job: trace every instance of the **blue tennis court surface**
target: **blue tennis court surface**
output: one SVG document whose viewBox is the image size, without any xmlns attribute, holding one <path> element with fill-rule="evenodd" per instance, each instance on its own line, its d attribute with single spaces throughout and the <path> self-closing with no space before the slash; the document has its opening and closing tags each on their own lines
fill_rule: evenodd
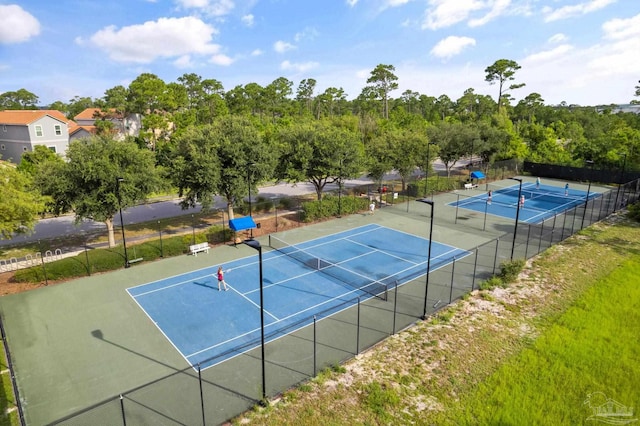
<svg viewBox="0 0 640 426">
<path fill-rule="evenodd" d="M 402 284 L 426 274 L 428 239 L 373 224 L 308 241 L 295 246 L 309 256 L 316 256 L 334 265 L 319 270 L 306 266 L 305 262 L 267 247 L 263 248 L 263 277 L 265 334 L 271 340 L 311 323 L 313 315 L 323 316 L 356 304 L 357 297 L 368 298 L 373 296 L 343 281 L 355 282 L 357 286 L 374 281 L 376 286 Z M 209 367 L 258 346 L 260 338 L 259 265 L 257 251 L 255 255 L 221 265 L 227 271 L 225 278 L 230 287 L 229 291 L 218 291 L 216 272 L 218 265 L 131 288 L 127 291 L 170 342 L 192 366 Z M 431 271 L 469 254 L 469 252 L 433 241 L 431 251 Z"/>
<path fill-rule="evenodd" d="M 560 213 L 585 203 L 587 191 L 569 188 L 565 196 L 565 188 L 546 185 L 540 185 L 538 189 L 534 183 L 522 184 L 522 194 L 525 198 L 524 206 L 520 207 L 519 221 L 530 223 L 539 223 Z M 519 183 L 512 186 L 493 190 L 491 202 L 489 202 L 487 193 L 459 200 L 448 204 L 448 205 L 498 216 L 515 219 L 518 205 Z M 589 195 L 590 200 L 601 195 L 592 191 Z"/>
</svg>

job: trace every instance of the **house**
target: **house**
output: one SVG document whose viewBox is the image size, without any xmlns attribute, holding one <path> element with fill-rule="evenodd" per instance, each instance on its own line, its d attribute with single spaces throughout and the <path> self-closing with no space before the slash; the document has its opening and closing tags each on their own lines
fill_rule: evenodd
<svg viewBox="0 0 640 426">
<path fill-rule="evenodd" d="M 126 116 L 114 109 L 105 110 L 98 108 L 87 108 L 73 118 L 79 127 L 72 129 L 71 136 L 71 140 L 75 139 L 90 136 L 96 133 L 97 129 L 95 123 L 99 120 L 112 122 L 114 134 L 117 139 L 122 140 L 127 136 L 138 136 L 141 125 L 141 119 L 139 114 L 128 114 Z"/>
<path fill-rule="evenodd" d="M 60 111 L 54 110 L 2 110 L 0 114 L 0 158 L 15 163 L 19 163 L 23 153 L 33 151 L 35 146 L 43 145 L 59 155 L 64 156 L 69 144 L 69 126 L 75 123 L 66 118 Z"/>
</svg>

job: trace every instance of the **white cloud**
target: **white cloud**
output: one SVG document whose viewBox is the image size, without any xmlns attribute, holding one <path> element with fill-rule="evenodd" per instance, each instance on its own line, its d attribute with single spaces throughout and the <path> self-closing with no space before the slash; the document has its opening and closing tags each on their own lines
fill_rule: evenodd
<svg viewBox="0 0 640 426">
<path fill-rule="evenodd" d="M 231 65 L 234 61 L 234 60 L 226 55 L 222 54 L 218 54 L 213 56 L 210 60 L 211 63 L 222 66 L 227 66 Z"/>
<path fill-rule="evenodd" d="M 472 38 L 466 37 L 451 36 L 439 41 L 430 52 L 434 56 L 447 59 L 459 54 L 467 47 L 476 45 L 476 40 Z"/>
<path fill-rule="evenodd" d="M 191 59 L 190 55 L 184 55 L 176 59 L 173 63 L 175 67 L 181 69 L 190 68 L 194 65 Z"/>
<path fill-rule="evenodd" d="M 286 60 L 281 63 L 280 68 L 283 70 L 287 71 L 306 72 L 318 66 L 317 62 L 293 63 L 287 60 Z"/>
<path fill-rule="evenodd" d="M 156 21 L 150 21 L 143 24 L 124 27 L 118 30 L 115 26 L 109 26 L 99 31 L 90 37 L 90 42 L 99 48 L 107 52 L 111 59 L 120 62 L 149 63 L 159 58 L 167 58 L 181 56 L 188 54 L 216 54 L 221 46 L 211 43 L 212 35 L 217 33 L 216 29 L 195 17 L 185 17 L 183 18 L 161 18 Z M 77 39 L 78 44 L 84 44 L 83 39 Z"/>
<path fill-rule="evenodd" d="M 350 7 L 354 7 L 358 2 L 358 0 L 346 0 L 346 2 Z"/>
<path fill-rule="evenodd" d="M 543 8 L 543 14 L 546 15 L 544 19 L 545 22 L 550 22 L 570 18 L 570 17 L 582 15 L 596 11 L 616 2 L 618 0 L 592 0 L 590 1 L 569 6 L 565 6 L 555 9 L 548 7 Z"/>
<path fill-rule="evenodd" d="M 249 27 L 253 27 L 255 23 L 254 16 L 255 15 L 249 14 L 247 15 L 242 16 L 241 21 L 245 26 Z"/>
<path fill-rule="evenodd" d="M 565 34 L 559 33 L 554 35 L 548 39 L 548 42 L 554 44 L 561 43 L 568 40 L 567 36 Z"/>
<path fill-rule="evenodd" d="M 528 56 L 523 60 L 529 62 L 534 62 L 549 61 L 567 54 L 567 53 L 573 49 L 573 46 L 566 44 L 562 44 L 550 50 L 539 52 Z"/>
<path fill-rule="evenodd" d="M 427 15 L 422 25 L 422 29 L 428 29 L 435 30 L 453 25 L 467 19 L 471 12 L 485 8 L 485 2 L 478 0 L 429 0 L 430 7 L 427 11 Z"/>
<path fill-rule="evenodd" d="M 214 16 L 223 16 L 228 14 L 235 6 L 233 0 L 175 0 L 178 5 L 186 9 L 199 9 L 205 13 Z"/>
<path fill-rule="evenodd" d="M 495 0 L 491 6 L 491 10 L 485 14 L 482 18 L 470 20 L 468 24 L 471 27 L 476 27 L 481 26 L 486 24 L 492 20 L 504 14 L 510 5 L 512 0 Z"/>
<path fill-rule="evenodd" d="M 8 44 L 25 42 L 31 38 L 40 34 L 40 23 L 35 17 L 17 5 L 0 5 L 0 44 Z"/>
<path fill-rule="evenodd" d="M 316 38 L 319 34 L 319 33 L 315 28 L 311 27 L 306 27 L 304 30 L 295 34 L 294 39 L 297 42 L 299 42 L 306 39 L 307 40 L 312 40 Z"/>
<path fill-rule="evenodd" d="M 279 53 L 283 53 L 285 52 L 296 48 L 296 46 L 284 41 L 278 41 L 274 43 L 273 47 L 275 51 Z"/>
<path fill-rule="evenodd" d="M 260 49 L 256 49 L 251 52 L 251 56 L 260 56 L 264 54 L 264 52 Z"/>
<path fill-rule="evenodd" d="M 633 37 L 640 37 L 640 14 L 628 19 L 615 19 L 605 22 L 602 27 L 606 39 L 619 39 Z"/>
</svg>

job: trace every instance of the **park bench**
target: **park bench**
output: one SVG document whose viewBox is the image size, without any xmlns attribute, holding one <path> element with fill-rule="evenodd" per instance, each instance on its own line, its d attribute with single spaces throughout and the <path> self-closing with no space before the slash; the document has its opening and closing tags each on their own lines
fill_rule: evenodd
<svg viewBox="0 0 640 426">
<path fill-rule="evenodd" d="M 207 241 L 202 243 L 191 245 L 189 247 L 190 253 L 197 257 L 197 252 L 203 252 L 203 251 L 208 253 L 209 249 L 209 245 Z"/>
</svg>

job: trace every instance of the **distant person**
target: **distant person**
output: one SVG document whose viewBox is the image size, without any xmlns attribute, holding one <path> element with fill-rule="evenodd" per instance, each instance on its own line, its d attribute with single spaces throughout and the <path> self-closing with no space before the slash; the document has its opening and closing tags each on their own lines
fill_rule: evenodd
<svg viewBox="0 0 640 426">
<path fill-rule="evenodd" d="M 569 188 L 569 183 L 566 183 L 565 186 L 565 196 L 568 196 Z"/>
<path fill-rule="evenodd" d="M 372 201 L 369 206 L 369 214 L 372 215 L 375 213 L 375 201 Z"/>
<path fill-rule="evenodd" d="M 536 181 L 536 189 L 539 189 L 541 181 L 539 176 L 538 178 L 537 176 Z"/>
<path fill-rule="evenodd" d="M 492 199 L 492 190 L 489 190 L 487 194 L 487 204 L 491 205 Z"/>
<path fill-rule="evenodd" d="M 519 206 L 520 208 L 524 208 L 525 200 L 525 196 L 523 195 L 521 195 L 519 202 Z"/>
<path fill-rule="evenodd" d="M 224 279 L 224 272 L 222 267 L 221 265 L 218 269 L 217 273 L 218 285 L 218 291 L 222 290 L 220 289 L 222 285 L 224 289 L 226 292 L 228 289 L 227 283 Z"/>
</svg>

